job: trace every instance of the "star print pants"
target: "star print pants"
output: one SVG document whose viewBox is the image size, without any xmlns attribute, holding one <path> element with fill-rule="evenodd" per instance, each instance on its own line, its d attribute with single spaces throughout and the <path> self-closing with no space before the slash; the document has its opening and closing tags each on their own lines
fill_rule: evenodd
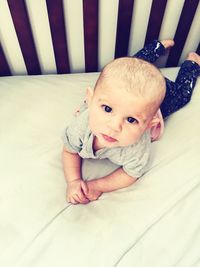
<svg viewBox="0 0 200 267">
<path fill-rule="evenodd" d="M 200 66 L 194 62 L 189 60 L 185 60 L 181 66 L 176 79 L 174 82 L 165 77 L 166 85 L 166 94 L 164 99 L 160 107 L 162 114 L 164 118 L 168 116 L 178 110 L 184 106 L 190 101 L 197 79 L 200 74 Z M 135 54 L 134 57 L 140 58 L 149 62 L 154 63 L 159 57 L 165 53 L 165 48 L 159 41 L 155 40 L 148 44 L 142 49 Z"/>
</svg>

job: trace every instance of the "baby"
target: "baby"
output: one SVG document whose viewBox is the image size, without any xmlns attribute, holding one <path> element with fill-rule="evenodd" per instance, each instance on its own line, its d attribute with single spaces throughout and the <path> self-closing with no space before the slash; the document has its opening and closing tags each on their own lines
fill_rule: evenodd
<svg viewBox="0 0 200 267">
<path fill-rule="evenodd" d="M 173 98 L 168 91 L 168 100 L 166 97 L 166 87 L 171 89 L 171 81 L 165 79 L 159 70 L 153 65 L 139 58 L 124 57 L 124 58 L 115 59 L 104 67 L 96 83 L 94 90 L 87 88 L 87 98 L 85 107 L 66 129 L 64 138 L 63 161 L 64 174 L 67 184 L 67 201 L 73 204 L 86 204 L 91 201 L 98 199 L 103 192 L 109 192 L 126 187 L 132 184 L 145 173 L 150 154 L 150 147 L 152 139 L 152 129 L 162 123 L 162 117 L 159 109 L 165 97 L 169 102 Z M 84 181 L 81 176 L 81 158 L 108 159 L 120 167 L 107 176 L 87 181 Z M 192 81 L 194 86 L 198 73 Z M 199 65 L 194 62 L 196 70 Z M 193 64 L 192 60 L 188 60 L 189 62 Z"/>
</svg>

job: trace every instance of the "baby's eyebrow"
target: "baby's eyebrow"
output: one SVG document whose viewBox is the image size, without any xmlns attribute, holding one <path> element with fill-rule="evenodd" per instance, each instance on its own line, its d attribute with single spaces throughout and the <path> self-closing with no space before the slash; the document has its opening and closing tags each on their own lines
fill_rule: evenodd
<svg viewBox="0 0 200 267">
<path fill-rule="evenodd" d="M 146 123 L 147 119 L 145 118 L 140 114 L 135 114 L 135 117 L 140 119 L 144 124 Z"/>
<path fill-rule="evenodd" d="M 106 102 L 109 101 L 103 98 L 99 98 L 98 101 L 99 102 Z"/>
<path fill-rule="evenodd" d="M 145 124 L 147 120 L 148 119 L 142 119 L 143 123 Z"/>
</svg>

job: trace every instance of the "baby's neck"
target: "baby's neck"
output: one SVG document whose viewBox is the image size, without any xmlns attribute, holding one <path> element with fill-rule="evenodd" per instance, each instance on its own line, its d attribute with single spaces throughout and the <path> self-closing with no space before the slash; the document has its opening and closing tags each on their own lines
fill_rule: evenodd
<svg viewBox="0 0 200 267">
<path fill-rule="evenodd" d="M 100 143 L 98 140 L 99 139 L 95 136 L 94 135 L 93 145 L 93 149 L 94 153 L 99 150 L 103 148 L 104 148 Z"/>
</svg>

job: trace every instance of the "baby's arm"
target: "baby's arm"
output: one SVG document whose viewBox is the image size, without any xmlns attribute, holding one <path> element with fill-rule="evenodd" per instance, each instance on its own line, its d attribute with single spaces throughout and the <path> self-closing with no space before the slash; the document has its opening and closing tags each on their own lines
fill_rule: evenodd
<svg viewBox="0 0 200 267">
<path fill-rule="evenodd" d="M 62 157 L 64 173 L 65 179 L 67 183 L 67 201 L 72 203 L 73 204 L 81 203 L 84 204 L 88 203 L 89 201 L 86 197 L 83 192 L 87 192 L 87 187 L 86 183 L 82 180 L 81 173 L 81 159 L 79 155 L 75 153 L 70 153 L 64 146 L 63 150 Z"/>
<path fill-rule="evenodd" d="M 118 169 L 112 173 L 104 177 L 88 181 L 87 180 L 88 192 L 89 193 L 85 194 L 89 200 L 96 200 L 102 193 L 109 192 L 119 189 L 127 187 L 134 183 L 136 180 L 136 178 L 130 176 L 121 168 Z"/>
</svg>

